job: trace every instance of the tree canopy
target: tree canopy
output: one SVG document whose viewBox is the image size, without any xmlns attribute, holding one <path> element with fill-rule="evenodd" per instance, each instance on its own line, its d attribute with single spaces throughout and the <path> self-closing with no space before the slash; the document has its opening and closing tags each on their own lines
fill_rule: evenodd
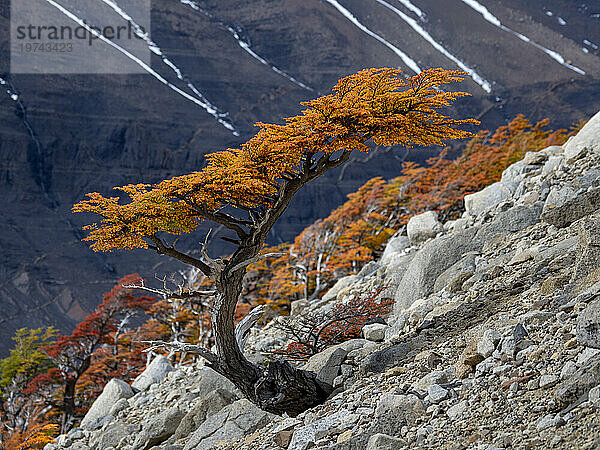
<svg viewBox="0 0 600 450">
<path fill-rule="evenodd" d="M 473 134 L 455 127 L 460 125 L 479 123 L 473 119 L 456 120 L 442 114 L 439 109 L 450 105 L 452 101 L 467 94 L 463 92 L 444 92 L 439 86 L 462 80 L 462 72 L 439 69 L 430 69 L 408 79 L 404 79 L 399 69 L 382 68 L 364 70 L 339 80 L 330 94 L 301 104 L 307 108 L 299 115 L 285 119 L 285 125 L 257 123 L 260 131 L 238 149 L 230 149 L 206 155 L 207 165 L 201 170 L 166 180 L 154 185 L 140 184 L 115 188 L 128 196 L 130 201 L 123 203 L 119 197 L 105 197 L 98 193 L 89 193 L 87 199 L 75 205 L 72 211 L 95 213 L 102 217 L 101 221 L 88 226 L 90 233 L 87 239 L 95 251 L 109 251 L 115 249 L 152 248 L 161 250 L 155 235 L 161 232 L 177 235 L 193 231 L 203 219 L 215 221 L 243 235 L 242 227 L 252 225 L 251 221 L 236 218 L 221 211 L 226 205 L 247 211 L 273 208 L 283 182 L 301 174 L 314 155 L 328 155 L 355 150 L 367 152 L 371 149 L 364 143 L 369 140 L 378 145 L 426 146 L 443 144 L 446 140 L 466 138 Z"/>
</svg>

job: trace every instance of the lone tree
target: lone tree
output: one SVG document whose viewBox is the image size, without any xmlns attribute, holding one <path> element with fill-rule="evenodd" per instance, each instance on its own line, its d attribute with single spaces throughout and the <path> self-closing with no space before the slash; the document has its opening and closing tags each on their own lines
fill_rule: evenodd
<svg viewBox="0 0 600 450">
<path fill-rule="evenodd" d="M 368 152 L 367 140 L 381 146 L 400 145 L 407 147 L 445 144 L 446 140 L 471 137 L 472 133 L 456 128 L 462 125 L 479 123 L 473 119 L 457 120 L 442 114 L 439 110 L 450 105 L 454 100 L 467 94 L 463 92 L 444 92 L 438 87 L 451 82 L 462 81 L 462 72 L 431 69 L 405 80 L 398 69 L 383 68 L 364 70 L 339 80 L 331 94 L 303 103 L 306 108 L 300 115 L 285 119 L 285 125 L 257 123 L 260 131 L 238 149 L 229 149 L 207 155 L 207 166 L 202 170 L 163 181 L 155 185 L 139 184 L 117 188 L 130 198 L 125 202 L 117 197 L 107 198 L 98 193 L 89 193 L 88 199 L 75 205 L 73 212 L 93 212 L 101 217 L 100 221 L 86 227 L 90 232 L 87 239 L 95 251 L 144 248 L 169 256 L 194 267 L 213 280 L 216 288 L 212 305 L 212 320 L 216 346 L 216 353 L 201 346 L 175 342 L 158 344 L 203 356 L 212 368 L 232 381 L 247 398 L 266 411 L 294 416 L 324 401 L 332 389 L 318 381 L 315 374 L 297 369 L 286 361 L 273 361 L 266 369 L 250 362 L 243 356 L 243 345 L 249 329 L 256 323 L 262 310 L 254 310 L 235 328 L 234 315 L 247 266 L 265 256 L 261 252 L 271 229 L 286 209 L 294 195 L 306 184 L 347 161 L 354 150 Z M 223 238 L 238 247 L 228 259 L 211 259 L 206 253 L 204 246 L 200 246 L 200 258 L 167 244 L 166 236 L 193 232 L 205 220 L 217 222 L 235 236 Z"/>
</svg>

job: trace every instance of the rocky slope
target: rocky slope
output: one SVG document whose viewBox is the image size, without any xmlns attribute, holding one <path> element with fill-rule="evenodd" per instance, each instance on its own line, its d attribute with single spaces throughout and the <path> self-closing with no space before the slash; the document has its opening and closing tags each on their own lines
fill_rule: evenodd
<svg viewBox="0 0 600 450">
<path fill-rule="evenodd" d="M 202 364 L 174 369 L 164 357 L 157 358 L 131 386 L 113 379 L 78 427 L 45 449 L 74 449 L 277 449 L 302 450 L 310 448 L 365 449 L 442 448 L 446 449 L 561 448 L 597 449 L 600 445 L 600 240 L 600 112 L 567 144 L 527 154 L 524 159 L 506 169 L 500 182 L 465 198 L 466 212 L 459 220 L 440 224 L 434 212 L 412 217 L 407 235 L 391 238 L 380 261 L 368 264 L 360 274 L 341 279 L 323 298 L 299 314 L 331 307 L 332 303 L 363 295 L 380 286 L 388 286 L 382 295 L 396 300 L 395 307 L 386 324 L 373 324 L 363 327 L 364 339 L 351 340 L 311 357 L 305 367 L 336 388 L 329 401 L 294 418 L 272 416 L 251 405 L 229 382 Z M 286 342 L 273 322 L 262 329 L 254 329 L 245 351 L 257 361 Z"/>
<path fill-rule="evenodd" d="M 126 273 L 138 272 L 147 277 L 171 271 L 173 266 L 148 254 L 93 255 L 81 241 L 80 227 L 87 219 L 70 215 L 70 206 L 90 190 L 107 194 L 113 186 L 139 182 L 151 182 L 199 168 L 204 153 L 238 144 L 250 135 L 253 121 L 277 121 L 298 111 L 298 102 L 329 90 L 335 79 L 368 66 L 400 66 L 410 74 L 413 66 L 459 68 L 471 70 L 464 88 L 475 95 L 459 105 L 459 114 L 481 117 L 484 128 L 493 129 L 521 112 L 534 121 L 550 115 L 556 128 L 593 114 L 600 103 L 600 39 L 597 10 L 580 2 L 546 1 L 544 9 L 535 2 L 500 1 L 426 0 L 255 1 L 225 0 L 214 1 L 158 0 L 152 2 L 152 39 L 187 81 L 178 79 L 174 70 L 153 54 L 152 67 L 156 72 L 191 95 L 189 83 L 222 112 L 239 133 L 237 137 L 201 107 L 149 75 L 28 75 L 10 74 L 8 45 L 0 46 L 0 169 L 0 223 L 4 232 L 0 235 L 0 309 L 3 313 L 0 335 L 0 354 L 4 353 L 16 327 L 55 324 L 66 330 L 95 308 L 102 294 Z M 292 239 L 306 225 L 327 214 L 362 183 L 373 176 L 392 177 L 398 173 L 403 159 L 383 152 L 366 164 L 353 164 L 343 174 L 336 172 L 305 189 L 273 232 L 273 241 Z M 0 42 L 9 43 L 9 0 L 0 0 Z M 191 246 L 197 239 L 180 243 Z M 136 11 L 125 11 L 135 19 Z"/>
</svg>

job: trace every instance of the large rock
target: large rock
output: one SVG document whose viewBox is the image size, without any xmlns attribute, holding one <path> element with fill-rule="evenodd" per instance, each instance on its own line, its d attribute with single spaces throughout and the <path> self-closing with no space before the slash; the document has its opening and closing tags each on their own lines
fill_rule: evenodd
<svg viewBox="0 0 600 450">
<path fill-rule="evenodd" d="M 177 407 L 172 407 L 163 411 L 156 416 L 150 418 L 144 422 L 141 432 L 138 434 L 134 443 L 135 450 L 146 450 L 163 442 L 175 433 L 183 418 L 185 413 Z"/>
<path fill-rule="evenodd" d="M 392 435 L 398 434 L 403 426 L 411 427 L 415 424 L 417 419 L 425 414 L 425 409 L 423 404 L 419 398 L 414 395 L 398 395 L 386 393 L 382 395 L 375 411 L 375 420 L 377 424 L 377 429 L 381 432 Z"/>
<path fill-rule="evenodd" d="M 219 389 L 223 390 L 233 395 L 242 396 L 232 382 L 209 367 L 201 367 L 196 373 L 197 378 L 190 387 L 190 391 L 195 394 L 199 398 L 204 398 L 210 393 Z"/>
<path fill-rule="evenodd" d="M 109 414 L 112 407 L 117 401 L 124 398 L 126 399 L 132 397 L 134 394 L 130 386 L 124 381 L 117 379 L 111 379 L 106 385 L 100 395 L 92 405 L 82 420 L 81 427 L 86 428 L 93 424 L 99 419 Z"/>
<path fill-rule="evenodd" d="M 576 331 L 577 341 L 586 346 L 600 349 L 600 298 L 590 303 L 579 315 L 577 319 Z"/>
<path fill-rule="evenodd" d="M 180 423 L 175 432 L 175 438 L 180 439 L 186 437 L 196 430 L 205 421 L 207 417 L 216 413 L 231 403 L 234 398 L 233 393 L 220 389 L 216 389 L 205 396 L 199 399 L 183 418 Z"/>
<path fill-rule="evenodd" d="M 563 146 L 565 155 L 568 161 L 573 161 L 579 158 L 587 151 L 600 152 L 600 112 L 593 116 L 577 134 L 576 136 L 570 138 Z"/>
<path fill-rule="evenodd" d="M 593 285 L 600 280 L 600 217 L 592 216 L 581 222 L 578 231 L 578 243 L 575 270 L 573 274 L 572 281 L 576 288 L 577 292 L 582 292 Z"/>
<path fill-rule="evenodd" d="M 549 196 L 541 217 L 544 222 L 551 224 L 559 228 L 563 228 L 580 219 L 595 212 L 600 209 L 600 189 L 596 188 L 576 194 L 565 187 L 566 192 L 560 191 L 563 194 L 555 194 L 556 199 Z M 565 198 L 558 199 L 559 195 L 569 196 L 569 198 Z"/>
<path fill-rule="evenodd" d="M 394 315 L 407 308 L 417 300 L 432 293 L 436 279 L 448 268 L 458 261 L 465 253 L 479 249 L 481 245 L 475 240 L 476 228 L 470 228 L 462 231 L 439 237 L 425 244 L 423 248 L 418 251 L 408 266 L 398 286 L 395 297 Z"/>
<path fill-rule="evenodd" d="M 162 355 L 158 355 L 138 377 L 133 382 L 131 386 L 134 389 L 138 391 L 144 391 L 149 388 L 153 384 L 162 381 L 173 369 L 173 368 L 168 359 Z"/>
<path fill-rule="evenodd" d="M 511 197 L 515 191 L 516 187 L 515 183 L 500 181 L 491 185 L 476 193 L 465 195 L 464 199 L 465 203 L 465 210 L 471 215 L 477 217 L 482 213 L 494 207 L 503 201 Z"/>
<path fill-rule="evenodd" d="M 405 440 L 380 433 L 378 433 L 371 436 L 368 441 L 367 445 L 366 450 L 397 450 L 404 447 L 406 444 Z"/>
<path fill-rule="evenodd" d="M 401 254 L 404 250 L 410 246 L 409 240 L 407 236 L 397 236 L 390 238 L 386 244 L 384 252 L 381 257 L 379 263 L 381 266 L 385 266 L 389 264 Z"/>
<path fill-rule="evenodd" d="M 411 245 L 416 245 L 433 237 L 443 230 L 443 226 L 438 220 L 436 212 L 428 211 L 421 214 L 411 217 L 407 225 L 407 233 Z"/>
<path fill-rule="evenodd" d="M 380 373 L 392 367 L 395 367 L 403 362 L 411 348 L 410 343 L 399 343 L 385 349 L 372 353 L 363 359 L 360 364 L 360 371 L 363 373 Z"/>
<path fill-rule="evenodd" d="M 322 300 L 325 302 L 335 299 L 340 291 L 350 286 L 361 279 L 356 275 L 349 275 L 338 280 L 329 290 L 323 297 Z"/>
<path fill-rule="evenodd" d="M 573 403 L 589 392 L 589 390 L 600 384 L 600 354 L 596 354 L 590 358 L 573 374 L 556 387 L 555 394 L 555 399 L 560 407 L 565 407 Z"/>
<path fill-rule="evenodd" d="M 451 266 L 438 276 L 434 284 L 433 292 L 438 292 L 453 282 L 459 277 L 463 278 L 463 281 L 472 276 L 476 269 L 475 260 L 479 252 L 469 252 L 463 256 L 460 260 Z"/>
<path fill-rule="evenodd" d="M 244 437 L 269 423 L 275 416 L 262 410 L 246 399 L 241 399 L 227 406 L 217 413 L 208 417 L 189 439 L 183 450 L 206 450 L 225 440 L 230 440 Z"/>
<path fill-rule="evenodd" d="M 341 366 L 346 356 L 350 351 L 362 348 L 370 342 L 362 339 L 353 339 L 331 347 L 311 357 L 304 366 L 302 370 L 310 371 L 317 374 L 317 379 L 326 383 L 332 385 L 335 378 L 338 374 Z"/>
<path fill-rule="evenodd" d="M 121 421 L 115 421 L 109 425 L 99 433 L 96 434 L 94 439 L 90 443 L 92 447 L 100 449 L 106 449 L 111 447 L 120 448 L 120 444 L 123 439 L 129 436 L 137 434 L 141 428 L 139 424 L 127 424 Z"/>
<path fill-rule="evenodd" d="M 322 436 L 327 435 L 330 430 L 332 430 L 344 421 L 344 419 L 351 414 L 348 410 L 343 409 L 339 411 L 295 430 L 287 450 L 304 450 L 312 447 L 315 441 L 319 439 Z"/>
</svg>

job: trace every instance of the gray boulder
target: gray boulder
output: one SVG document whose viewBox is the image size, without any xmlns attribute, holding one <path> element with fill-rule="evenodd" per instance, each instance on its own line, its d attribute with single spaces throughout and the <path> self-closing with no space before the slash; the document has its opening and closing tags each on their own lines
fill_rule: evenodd
<svg viewBox="0 0 600 450">
<path fill-rule="evenodd" d="M 190 387 L 190 391 L 199 398 L 204 398 L 210 393 L 219 389 L 223 390 L 239 397 L 242 396 L 232 382 L 209 367 L 201 367 L 196 373 L 197 377 Z"/>
<path fill-rule="evenodd" d="M 132 397 L 134 394 L 130 386 L 124 381 L 117 379 L 111 379 L 106 385 L 100 395 L 92 405 L 82 420 L 81 425 L 82 428 L 87 428 L 99 419 L 108 415 L 111 409 L 115 403 L 124 398 L 126 399 Z"/>
<path fill-rule="evenodd" d="M 443 230 L 443 226 L 438 220 L 436 212 L 428 211 L 421 214 L 411 217 L 407 225 L 407 233 L 411 245 L 415 245 L 434 237 Z"/>
<path fill-rule="evenodd" d="M 559 228 L 563 228 L 584 217 L 591 214 L 600 209 L 600 189 L 598 188 L 588 190 L 577 194 L 569 188 L 565 188 L 564 190 L 557 193 L 552 197 L 549 195 L 545 205 L 544 211 L 541 217 L 544 222 L 551 224 Z M 561 195 L 566 198 L 559 198 Z"/>
<path fill-rule="evenodd" d="M 396 450 L 401 448 L 405 446 L 406 442 L 404 440 L 381 433 L 378 433 L 371 436 L 368 441 L 367 445 L 366 450 Z"/>
<path fill-rule="evenodd" d="M 565 407 L 581 399 L 583 395 L 587 394 L 591 389 L 600 384 L 600 354 L 596 354 L 590 358 L 571 376 L 567 378 L 558 385 L 555 390 L 555 399 L 560 407 Z"/>
<path fill-rule="evenodd" d="M 433 291 L 438 292 L 453 282 L 458 277 L 462 277 L 464 281 L 474 274 L 476 268 L 475 263 L 475 259 L 479 252 L 469 252 L 462 257 L 462 258 L 439 275 L 435 281 Z"/>
<path fill-rule="evenodd" d="M 356 282 L 361 279 L 356 275 L 349 275 L 338 280 L 329 290 L 323 297 L 322 300 L 325 302 L 335 299 L 340 291 L 350 286 Z"/>
<path fill-rule="evenodd" d="M 593 116 L 577 134 L 576 136 L 570 138 L 563 146 L 565 155 L 567 161 L 573 161 L 584 155 L 586 151 L 600 152 L 600 112 Z"/>
<path fill-rule="evenodd" d="M 177 440 L 186 437 L 196 430 L 205 421 L 207 417 L 216 413 L 231 403 L 234 398 L 235 398 L 231 392 L 221 389 L 216 389 L 200 399 L 194 405 L 183 418 L 180 423 L 175 432 L 175 439 Z"/>
<path fill-rule="evenodd" d="M 375 411 L 375 421 L 377 425 L 377 429 L 381 432 L 392 435 L 398 434 L 403 426 L 411 427 L 415 424 L 417 419 L 425 414 L 425 409 L 423 404 L 419 398 L 414 395 L 396 395 L 387 393 L 382 395 Z"/>
<path fill-rule="evenodd" d="M 317 379 L 331 385 L 339 373 L 342 364 L 347 354 L 351 351 L 362 348 L 370 342 L 363 339 L 353 339 L 331 347 L 311 357 L 301 369 L 313 372 L 317 374 Z"/>
<path fill-rule="evenodd" d="M 576 331 L 577 341 L 586 346 L 600 349 L 600 298 L 590 303 L 579 315 L 577 319 Z"/>
<path fill-rule="evenodd" d="M 385 266 L 391 263 L 392 260 L 397 258 L 400 253 L 410 246 L 409 240 L 407 236 L 397 236 L 389 239 L 386 244 L 384 252 L 381 257 L 379 263 L 381 266 Z"/>
<path fill-rule="evenodd" d="M 328 432 L 336 427 L 343 422 L 344 418 L 350 415 L 349 411 L 342 409 L 340 411 L 304 426 L 300 427 L 295 430 L 287 450 L 304 450 L 310 448 L 314 445 L 314 442 L 320 438 L 329 434 Z"/>
<path fill-rule="evenodd" d="M 385 330 L 387 329 L 387 325 L 382 323 L 372 323 L 362 327 L 362 332 L 365 339 L 376 342 L 383 341 L 385 337 Z"/>
<path fill-rule="evenodd" d="M 221 441 L 241 438 L 261 428 L 271 421 L 275 416 L 262 410 L 246 399 L 241 399 L 227 406 L 217 413 L 207 418 L 202 424 L 193 434 L 185 445 L 184 450 L 206 450 L 215 446 Z"/>
<path fill-rule="evenodd" d="M 396 366 L 402 363 L 406 358 L 411 348 L 410 343 L 399 343 L 385 349 L 372 353 L 363 359 L 360 364 L 360 371 L 363 373 L 381 373 L 388 369 Z"/>
<path fill-rule="evenodd" d="M 425 244 L 416 254 L 408 266 L 398 286 L 395 296 L 394 315 L 398 314 L 417 300 L 432 293 L 436 279 L 448 268 L 458 261 L 465 253 L 479 249 L 480 245 L 475 239 L 476 228 L 470 228 L 462 231 L 439 237 Z"/>
<path fill-rule="evenodd" d="M 139 424 L 127 424 L 121 421 L 117 421 L 107 426 L 101 433 L 94 433 L 94 439 L 90 442 L 91 446 L 100 449 L 105 449 L 110 447 L 119 448 L 120 446 L 120 442 L 125 438 L 129 436 L 134 435 L 139 432 L 141 428 Z"/>
<path fill-rule="evenodd" d="M 471 215 L 476 217 L 484 212 L 489 210 L 512 196 L 516 189 L 515 183 L 508 181 L 500 181 L 491 185 L 476 193 L 465 195 L 464 199 L 465 203 L 465 210 Z"/>
<path fill-rule="evenodd" d="M 172 407 L 163 411 L 156 416 L 145 421 L 143 425 L 142 430 L 137 436 L 134 445 L 134 449 L 146 450 L 165 441 L 174 434 L 183 418 L 185 413 L 177 407 Z"/>
<path fill-rule="evenodd" d="M 600 217 L 596 217 L 592 216 L 583 221 L 580 224 L 578 231 L 578 243 L 575 270 L 571 281 L 575 286 L 578 292 L 582 292 L 597 282 L 600 278 Z"/>
<path fill-rule="evenodd" d="M 138 391 L 144 391 L 149 388 L 153 384 L 162 381 L 173 369 L 173 368 L 168 359 L 162 355 L 158 355 L 139 376 L 135 379 L 131 385 L 132 388 Z"/>
</svg>

